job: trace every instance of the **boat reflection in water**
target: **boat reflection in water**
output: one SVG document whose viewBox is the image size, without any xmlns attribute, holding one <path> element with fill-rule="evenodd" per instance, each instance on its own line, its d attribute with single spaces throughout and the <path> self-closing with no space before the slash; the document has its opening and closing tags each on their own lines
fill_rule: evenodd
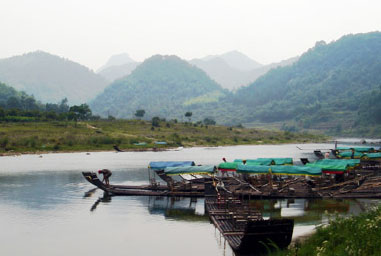
<svg viewBox="0 0 381 256">
<path fill-rule="evenodd" d="M 323 224 L 328 222 L 330 215 L 335 214 L 342 216 L 350 215 L 352 214 L 356 215 L 364 211 L 369 206 L 377 203 L 380 200 L 360 199 L 347 199 L 343 200 L 335 199 L 289 199 L 277 200 L 251 200 L 249 203 L 251 207 L 260 211 L 264 219 L 275 218 L 290 218 L 294 220 L 294 224 L 293 240 L 312 232 L 317 225 Z M 161 215 L 168 221 L 191 222 L 199 222 L 210 223 L 209 217 L 205 212 L 205 198 L 188 198 L 151 196 L 153 197 L 136 197 L 136 200 L 141 200 L 147 208 L 150 215 Z M 211 224 L 210 228 L 215 230 L 215 234 L 216 240 L 220 247 L 228 254 L 233 254 L 222 235 Z M 90 210 L 93 211 L 104 204 L 112 204 L 112 197 L 105 194 L 95 201 Z"/>
</svg>

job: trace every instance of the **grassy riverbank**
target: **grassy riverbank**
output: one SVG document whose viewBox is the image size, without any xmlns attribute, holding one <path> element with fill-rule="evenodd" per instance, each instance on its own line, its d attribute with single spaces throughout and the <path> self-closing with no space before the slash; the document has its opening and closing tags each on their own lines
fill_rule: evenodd
<svg viewBox="0 0 381 256">
<path fill-rule="evenodd" d="M 301 244 L 297 244 L 287 251 L 278 252 L 270 255 L 285 256 L 324 256 L 347 255 L 358 255 L 377 256 L 381 255 L 381 206 L 377 206 L 358 216 L 354 216 L 347 218 L 341 217 L 335 218 L 330 222 L 328 226 L 319 227 L 315 233 Z"/>
<path fill-rule="evenodd" d="M 148 150 L 154 148 L 166 148 L 182 146 L 214 146 L 248 144 L 274 144 L 298 142 L 298 143 L 323 141 L 327 139 L 325 136 L 302 133 L 294 133 L 278 131 L 273 131 L 220 126 L 208 126 L 199 124 L 181 123 L 161 121 L 153 126 L 151 122 L 136 120 L 119 120 L 109 121 L 103 120 L 101 121 L 75 122 L 60 122 L 56 121 L 50 122 L 10 123 L 2 123 L 0 127 L 0 153 L 18 152 L 22 153 L 27 152 L 70 151 L 87 151 L 112 150 L 114 145 L 118 145 L 119 148 L 129 150 Z M 166 142 L 166 145 L 159 145 L 154 143 L 158 141 Z"/>
</svg>

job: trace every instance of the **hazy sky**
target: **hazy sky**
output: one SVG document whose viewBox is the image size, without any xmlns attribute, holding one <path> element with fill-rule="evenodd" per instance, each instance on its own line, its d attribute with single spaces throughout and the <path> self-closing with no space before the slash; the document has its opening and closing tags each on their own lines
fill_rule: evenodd
<svg viewBox="0 0 381 256">
<path fill-rule="evenodd" d="M 141 61 L 154 54 L 175 54 L 185 59 L 189 59 L 212 54 L 218 54 L 233 50 L 238 50 L 261 63 L 266 64 L 299 55 L 311 47 L 319 40 L 332 41 L 346 34 L 381 30 L 381 0 L 251 0 L 246 1 L 234 0 L 230 1 L 218 0 L 138 0 L 134 1 L 124 0 L 59 0 L 0 0 L 0 59 L 36 50 L 41 50 L 67 58 L 87 66 L 95 70 L 106 62 L 111 55 L 127 52 L 133 59 Z"/>
</svg>

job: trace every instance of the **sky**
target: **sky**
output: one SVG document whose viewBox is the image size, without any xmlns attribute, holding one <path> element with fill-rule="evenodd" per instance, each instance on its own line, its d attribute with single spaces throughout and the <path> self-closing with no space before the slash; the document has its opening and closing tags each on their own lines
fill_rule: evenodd
<svg viewBox="0 0 381 256">
<path fill-rule="evenodd" d="M 80 63 L 94 70 L 105 64 L 109 57 L 115 54 L 128 53 L 134 60 L 141 61 L 155 54 L 174 54 L 184 59 L 200 58 L 208 55 L 221 54 L 235 49 L 264 65 L 299 55 L 314 46 L 315 42 L 322 40 L 330 42 L 346 34 L 363 33 L 381 30 L 381 1 L 377 0 L 233 0 L 133 0 L 122 0 L 0 0 L 0 59 L 38 50 L 42 50 Z"/>
</svg>

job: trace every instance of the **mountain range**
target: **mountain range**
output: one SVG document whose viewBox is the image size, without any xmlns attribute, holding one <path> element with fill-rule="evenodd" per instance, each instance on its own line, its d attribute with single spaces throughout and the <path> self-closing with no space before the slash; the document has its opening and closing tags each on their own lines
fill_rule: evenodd
<svg viewBox="0 0 381 256">
<path fill-rule="evenodd" d="M 241 87 L 249 84 L 255 81 L 257 78 L 266 73 L 271 69 L 280 66 L 285 66 L 290 65 L 298 59 L 298 57 L 291 58 L 280 62 L 266 65 L 263 65 L 251 59 L 242 53 L 237 51 L 231 51 L 226 53 L 218 55 L 210 55 L 203 58 L 189 60 L 189 62 L 206 72 L 210 77 L 224 88 L 231 90 L 235 90 Z M 141 63 L 133 60 L 127 53 L 112 56 L 105 65 L 98 69 L 97 73 L 107 80 L 108 82 L 112 82 L 125 76 L 127 76 Z"/>
<path fill-rule="evenodd" d="M 93 98 L 107 86 L 107 81 L 101 76 L 96 74 L 88 68 L 77 63 L 42 51 L 37 51 L 4 59 L 0 59 L 0 81 L 19 90 L 35 96 L 35 98 L 44 102 L 60 102 L 64 97 L 68 99 L 70 104 L 77 104 L 86 102 Z"/>
<path fill-rule="evenodd" d="M 262 65 L 235 51 L 225 54 L 208 56 L 202 59 L 195 59 L 188 62 L 176 56 L 155 55 L 147 59 L 142 63 L 138 63 L 125 54 L 114 57 L 96 74 L 80 64 L 40 51 L 0 60 L 0 82 L 34 95 L 36 99 L 48 102 L 58 102 L 66 96 L 71 104 L 89 102 L 94 113 L 105 116 L 110 115 L 123 118 L 133 118 L 136 109 L 144 109 L 146 113 L 144 118 L 149 119 L 155 116 L 170 119 L 184 119 L 184 112 L 193 112 L 192 120 L 202 120 L 206 117 L 214 119 L 217 123 L 229 125 L 243 124 L 247 126 L 271 126 L 291 131 L 316 130 L 343 135 L 373 135 L 381 133 L 381 54 L 381 32 L 372 32 L 361 34 L 351 34 L 329 43 L 320 41 L 299 57 L 271 65 Z M 232 91 L 222 88 L 235 83 L 242 85 L 245 80 L 247 84 Z M 100 75 L 113 74 L 108 78 L 104 78 Z M 255 72 L 262 74 L 255 77 Z M 113 82 L 108 86 L 107 80 Z"/>
<path fill-rule="evenodd" d="M 318 42 L 290 65 L 273 68 L 254 82 L 238 89 L 233 93 L 223 89 L 214 82 L 201 70 L 174 56 L 158 56 L 143 63 L 124 79 L 116 81 L 101 94 L 91 105 L 95 112 L 102 114 L 112 113 L 119 117 L 132 117 L 135 110 L 141 108 L 146 110 L 147 116 L 157 116 L 169 118 L 178 118 L 187 111 L 192 111 L 194 118 L 199 120 L 207 116 L 214 118 L 219 123 L 233 125 L 239 123 L 254 126 L 258 124 L 277 124 L 278 128 L 293 131 L 300 131 L 304 129 L 322 130 L 334 134 L 375 134 L 381 131 L 381 71 L 381 32 L 349 35 L 327 44 L 323 41 Z M 208 61 L 216 61 L 217 57 L 212 57 Z"/>
<path fill-rule="evenodd" d="M 156 55 L 146 60 L 133 71 L 130 75 L 115 81 L 108 87 L 90 103 L 92 110 L 96 113 L 103 115 L 112 115 L 116 117 L 132 118 L 137 109 L 144 109 L 147 113 L 146 117 L 149 118 L 156 116 L 176 118 L 181 118 L 184 114 L 192 105 L 205 104 L 212 102 L 216 102 L 227 93 L 222 88 L 222 87 L 208 77 L 206 73 L 194 66 L 176 56 L 168 56 Z"/>
<path fill-rule="evenodd" d="M 198 67 L 206 72 L 209 76 L 223 87 L 230 90 L 234 90 L 251 83 L 255 81 L 259 77 L 263 75 L 273 68 L 280 66 L 285 66 L 290 65 L 296 61 L 297 61 L 298 57 L 291 58 L 278 63 L 274 63 L 267 65 L 262 65 L 256 62 L 251 65 L 240 66 L 238 65 L 234 65 L 242 54 L 235 52 L 237 55 L 234 59 L 226 58 L 232 55 L 225 55 L 227 54 L 210 56 L 200 59 L 195 59 L 191 60 L 189 62 Z M 241 57 L 242 61 L 246 60 L 249 57 Z"/>
</svg>

